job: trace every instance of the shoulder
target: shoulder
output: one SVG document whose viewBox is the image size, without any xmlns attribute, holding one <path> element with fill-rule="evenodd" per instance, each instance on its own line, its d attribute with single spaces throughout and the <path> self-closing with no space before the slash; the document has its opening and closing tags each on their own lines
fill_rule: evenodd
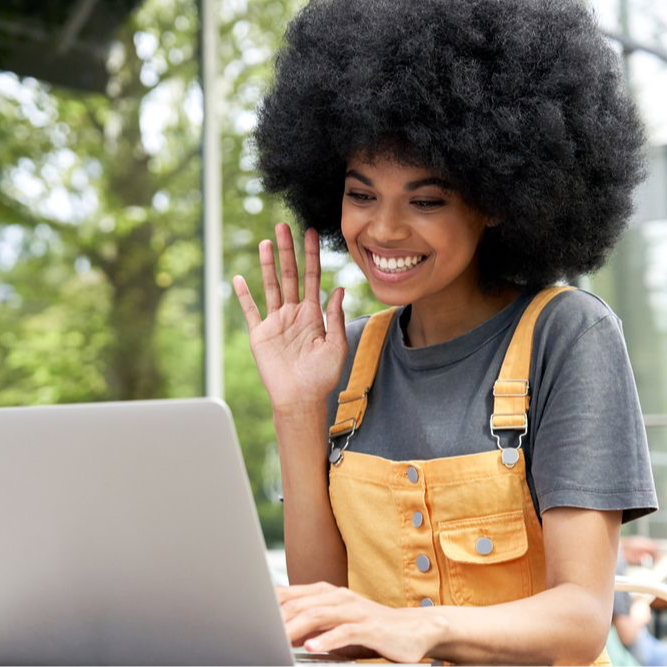
<svg viewBox="0 0 667 667">
<path fill-rule="evenodd" d="M 622 335 L 622 328 L 621 321 L 606 302 L 596 295 L 581 289 L 576 289 L 564 292 L 555 297 L 544 309 L 537 320 L 535 332 L 535 340 L 545 339 L 558 340 L 569 345 L 574 344 L 592 330 L 604 330 L 615 336 Z"/>
<path fill-rule="evenodd" d="M 554 390 L 555 386 L 570 387 L 580 383 L 602 386 L 612 382 L 625 387 L 628 396 L 636 394 L 631 366 L 620 320 L 609 306 L 597 296 L 583 290 L 572 290 L 558 295 L 544 309 L 537 321 L 533 337 L 531 372 L 534 381 Z"/>
</svg>

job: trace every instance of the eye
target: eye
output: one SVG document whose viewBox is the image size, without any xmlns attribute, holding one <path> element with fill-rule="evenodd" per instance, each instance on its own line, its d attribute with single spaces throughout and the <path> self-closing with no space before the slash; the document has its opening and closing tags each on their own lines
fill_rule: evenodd
<svg viewBox="0 0 667 667">
<path fill-rule="evenodd" d="M 421 210 L 430 210 L 438 208 L 444 206 L 447 202 L 443 199 L 437 199 L 433 200 L 413 200 L 411 203 L 412 205 Z"/>
<path fill-rule="evenodd" d="M 346 196 L 352 200 L 358 203 L 367 203 L 372 201 L 376 198 L 371 195 L 363 193 L 351 191 L 346 193 Z"/>
</svg>

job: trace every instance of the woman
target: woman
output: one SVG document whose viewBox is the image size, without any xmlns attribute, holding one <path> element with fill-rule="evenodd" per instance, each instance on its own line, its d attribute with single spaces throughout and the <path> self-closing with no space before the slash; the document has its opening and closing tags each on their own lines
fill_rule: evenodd
<svg viewBox="0 0 667 667">
<path fill-rule="evenodd" d="M 276 226 L 281 279 L 277 278 L 271 241 L 259 245 L 268 314 L 263 320 L 241 276 L 233 282 L 249 326 L 251 347 L 273 405 L 283 479 L 286 553 L 292 586 L 279 594 L 290 638 L 313 651 L 329 651 L 352 645 L 368 648 L 391 660 L 413 662 L 426 657 L 458 662 L 529 664 L 605 664 L 603 648 L 610 624 L 614 569 L 620 524 L 657 508 L 640 408 L 618 320 L 605 304 L 591 294 L 554 287 L 554 283 L 600 267 L 621 232 L 631 208 L 631 193 L 641 176 L 642 131 L 634 107 L 623 91 L 616 58 L 578 0 L 312 0 L 288 27 L 273 86 L 262 105 L 256 139 L 266 189 L 283 194 L 306 230 L 304 293 L 300 299 L 295 253 L 288 225 Z M 350 254 L 366 276 L 377 299 L 398 309 L 344 325 L 341 288 L 334 291 L 327 307 L 327 331 L 319 308 L 319 234 Z"/>
</svg>

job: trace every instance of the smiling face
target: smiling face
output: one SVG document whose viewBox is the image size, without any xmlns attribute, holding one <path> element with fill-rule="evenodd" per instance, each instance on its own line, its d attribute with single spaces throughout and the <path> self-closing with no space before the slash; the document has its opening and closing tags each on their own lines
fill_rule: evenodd
<svg viewBox="0 0 667 667">
<path fill-rule="evenodd" d="M 477 249 L 488 220 L 466 205 L 435 172 L 421 167 L 404 166 L 385 158 L 378 158 L 371 162 L 353 158 L 348 164 L 342 210 L 342 232 L 351 256 L 365 274 L 377 299 L 388 305 L 406 304 L 436 306 L 444 303 L 461 304 L 482 296 L 478 282 Z"/>
</svg>

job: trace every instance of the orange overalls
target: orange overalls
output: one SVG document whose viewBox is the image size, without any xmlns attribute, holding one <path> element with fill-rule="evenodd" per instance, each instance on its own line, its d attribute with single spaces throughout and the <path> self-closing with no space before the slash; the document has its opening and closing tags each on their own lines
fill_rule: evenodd
<svg viewBox="0 0 667 667">
<path fill-rule="evenodd" d="M 540 313 L 552 298 L 567 288 L 553 287 L 541 291 L 527 307 L 511 340 L 494 388 L 494 410 L 489 422 L 499 449 L 482 453 L 429 460 L 395 461 L 347 450 L 351 438 L 361 424 L 388 328 L 393 316 L 393 309 L 373 315 L 364 328 L 346 389 L 340 393 L 336 422 L 330 429 L 330 500 L 340 532 L 348 552 L 348 588 L 380 603 L 394 607 L 442 605 L 484 606 L 520 599 L 545 590 L 545 559 L 542 531 L 528 487 L 521 441 L 527 432 L 529 400 L 528 383 L 534 326 Z M 503 448 L 496 431 L 510 429 L 518 432 L 517 447 Z M 593 664 L 610 665 L 605 651 Z"/>
</svg>

